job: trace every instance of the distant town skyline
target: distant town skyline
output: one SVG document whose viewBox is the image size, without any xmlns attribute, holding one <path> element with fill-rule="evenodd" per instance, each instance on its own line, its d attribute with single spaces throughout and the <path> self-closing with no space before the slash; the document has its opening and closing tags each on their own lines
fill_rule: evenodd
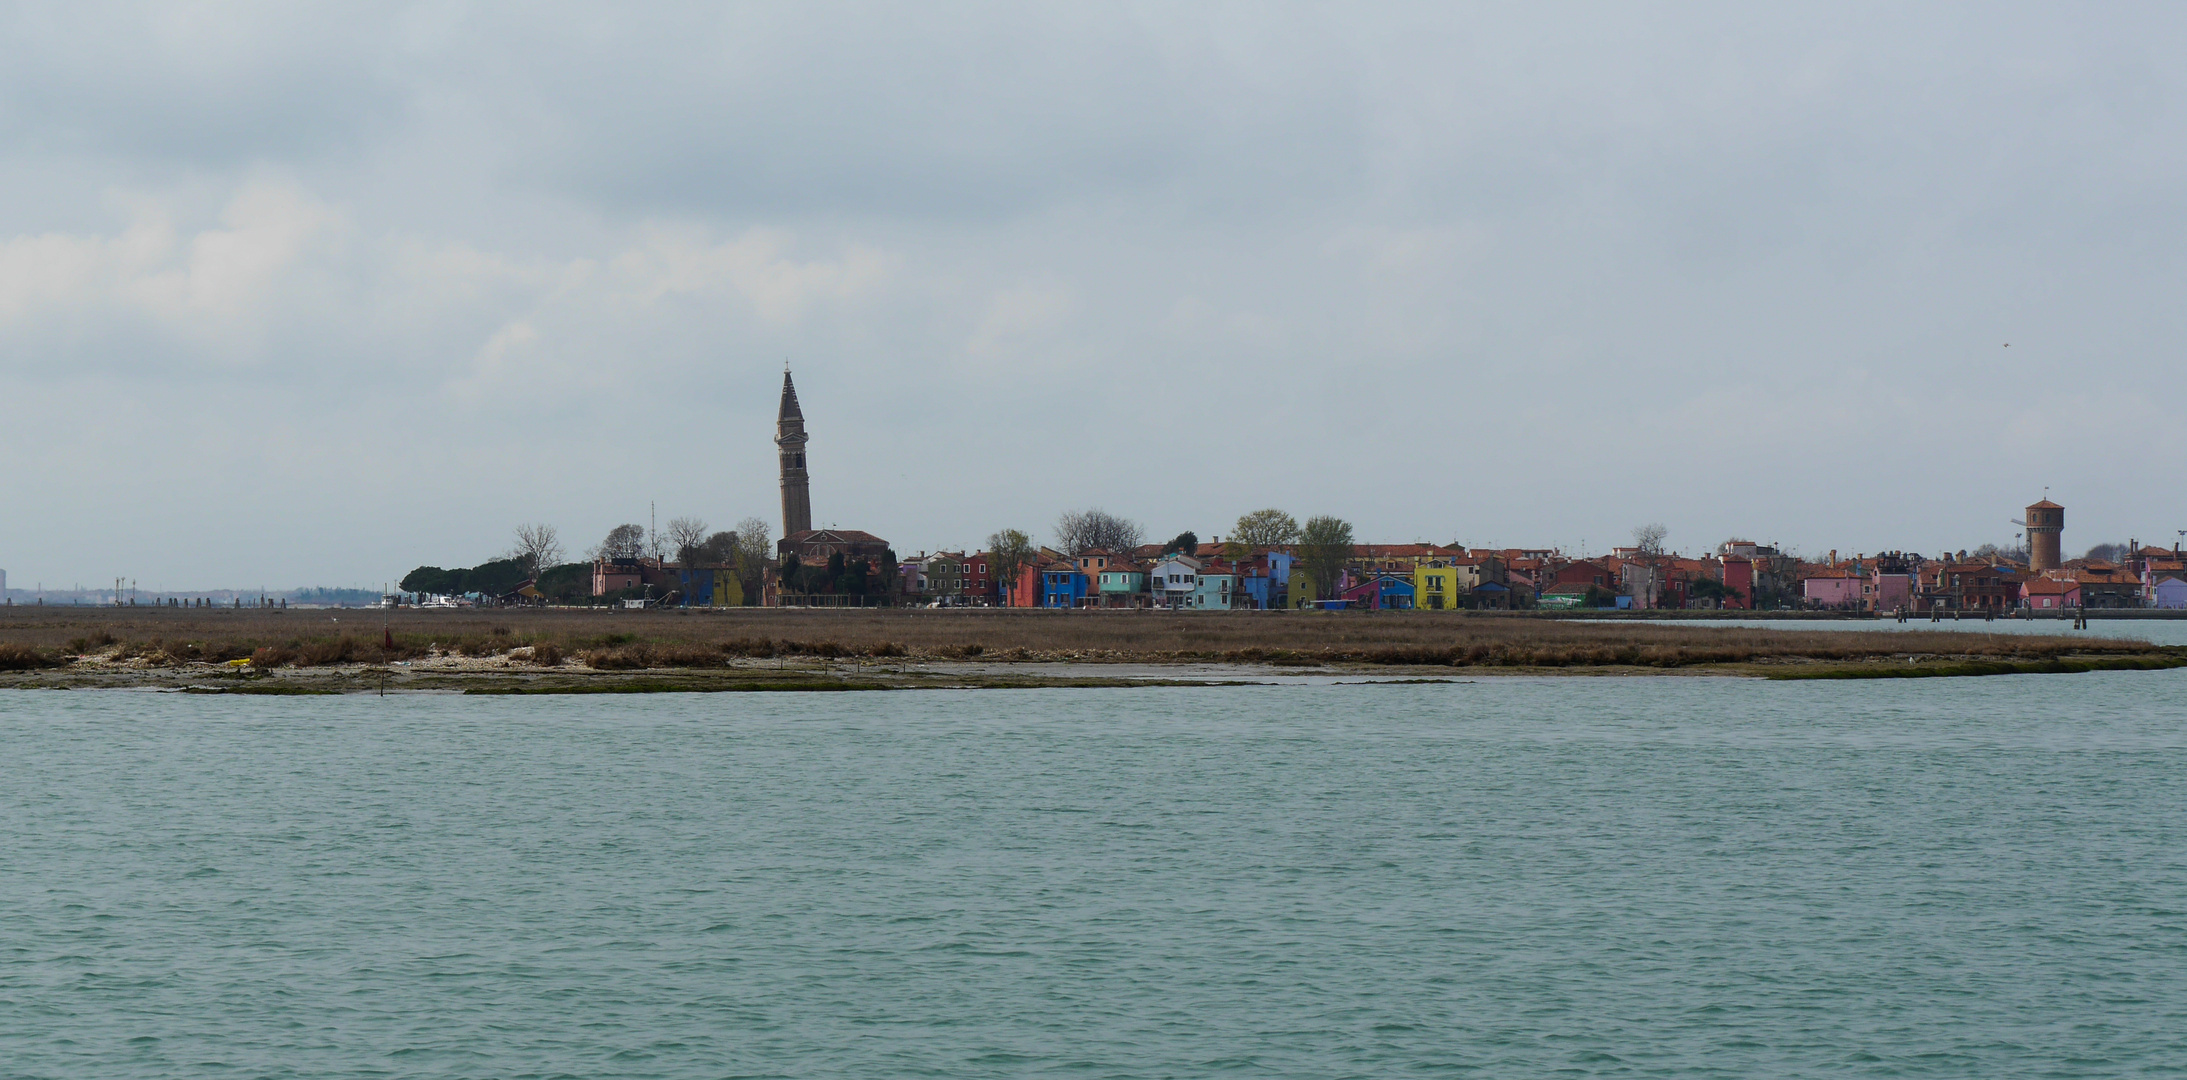
<svg viewBox="0 0 2187 1080">
<path fill-rule="evenodd" d="M 1139 8 L 1074 4 L 872 10 L 658 5 L 636 10 L 496 6 L 16 9 L 0 16 L 16 61 L 0 72 L 0 453 L 0 562 L 11 588 L 134 578 L 150 589 L 377 585 L 421 564 L 467 564 L 505 551 L 519 522 L 551 522 L 578 551 L 624 521 L 777 517 L 779 369 L 791 360 L 809 421 L 812 523 L 869 530 L 911 550 L 972 547 L 1003 526 L 1044 536 L 1060 512 L 1100 506 L 1160 533 L 1213 534 L 1260 506 L 1345 517 L 1364 540 L 1612 549 L 1649 521 L 1687 552 L 1739 536 L 1804 551 L 2004 545 L 2043 489 L 2072 510 L 2063 546 L 2174 541 L 2187 505 L 2147 470 L 2187 450 L 2175 394 L 2187 196 L 2187 14 L 2173 6 L 1759 9 L 1732 7 Z"/>
</svg>

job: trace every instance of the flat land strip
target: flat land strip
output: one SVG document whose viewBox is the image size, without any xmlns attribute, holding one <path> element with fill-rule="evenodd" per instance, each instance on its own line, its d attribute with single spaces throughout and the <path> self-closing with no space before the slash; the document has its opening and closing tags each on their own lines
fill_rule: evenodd
<svg viewBox="0 0 2187 1080">
<path fill-rule="evenodd" d="M 632 611 L 598 609 L 314 610 L 20 607 L 0 608 L 0 687 L 136 687 L 243 693 L 393 692 L 564 693 L 1142 685 L 1280 681 L 1301 675 L 1427 678 L 1500 674 L 1671 674 L 1798 678 L 1899 678 L 2187 667 L 2187 650 L 2112 638 L 1947 631 L 1783 630 L 1632 621 L 1593 623 L 1519 615 L 1448 612 L 1061 612 L 1008 609 Z"/>
</svg>

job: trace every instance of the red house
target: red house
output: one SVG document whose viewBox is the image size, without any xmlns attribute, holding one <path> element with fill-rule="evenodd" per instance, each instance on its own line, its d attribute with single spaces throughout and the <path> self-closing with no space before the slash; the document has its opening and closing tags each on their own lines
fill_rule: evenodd
<svg viewBox="0 0 2187 1080">
<path fill-rule="evenodd" d="M 1722 558 L 1722 582 L 1728 592 L 1723 602 L 1724 608 L 1741 609 L 1751 609 L 1754 589 L 1753 561 L 1743 556 L 1731 555 Z"/>
</svg>

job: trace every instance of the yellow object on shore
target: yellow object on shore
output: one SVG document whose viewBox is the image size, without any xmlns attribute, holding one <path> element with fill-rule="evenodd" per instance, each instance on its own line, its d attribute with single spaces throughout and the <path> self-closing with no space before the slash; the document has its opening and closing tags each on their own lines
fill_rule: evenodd
<svg viewBox="0 0 2187 1080">
<path fill-rule="evenodd" d="M 233 667 L 241 667 L 250 664 L 250 658 L 243 658 L 226 662 L 226 666 Z"/>
</svg>

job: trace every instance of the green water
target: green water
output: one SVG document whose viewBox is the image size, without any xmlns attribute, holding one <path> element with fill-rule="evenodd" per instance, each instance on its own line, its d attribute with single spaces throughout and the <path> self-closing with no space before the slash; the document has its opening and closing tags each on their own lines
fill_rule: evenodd
<svg viewBox="0 0 2187 1080">
<path fill-rule="evenodd" d="M 2187 1073 L 2187 671 L 1869 683 L 1770 683 L 1709 679 L 1493 679 L 1445 685 L 538 698 L 235 699 L 105 692 L 0 693 L 0 1068 L 5 1077 L 1455 1076 L 2135 1076 Z"/>
</svg>

